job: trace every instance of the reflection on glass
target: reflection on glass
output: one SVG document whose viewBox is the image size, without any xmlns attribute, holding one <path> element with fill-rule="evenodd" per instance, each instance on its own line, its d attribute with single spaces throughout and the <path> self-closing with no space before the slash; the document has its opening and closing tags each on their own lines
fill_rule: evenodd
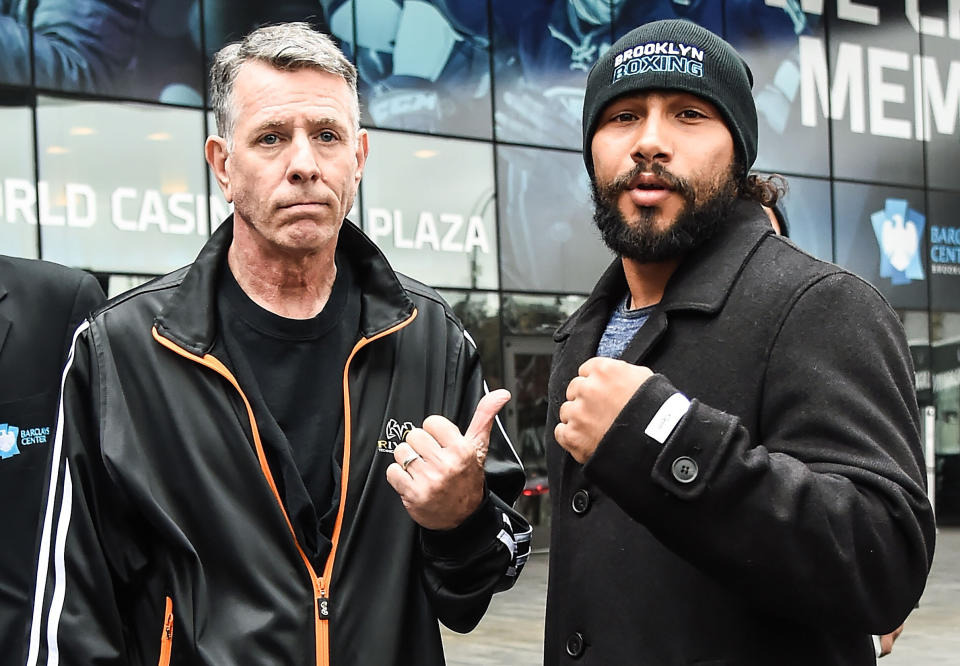
<svg viewBox="0 0 960 666">
<path fill-rule="evenodd" d="M 927 306 L 929 265 L 925 248 L 928 227 L 923 190 L 846 183 L 834 183 L 836 242 L 836 263 L 859 275 L 875 286 L 896 309 L 919 309 Z"/>
<path fill-rule="evenodd" d="M 795 177 L 786 177 L 788 184 L 788 191 L 783 203 L 787 214 L 790 239 L 799 247 L 817 257 L 826 261 L 833 261 L 832 217 L 831 213 L 830 182 L 825 180 Z"/>
<path fill-rule="evenodd" d="M 960 525 L 960 312 L 932 312 L 931 317 L 931 361 L 933 397 L 935 410 L 936 482 L 935 489 L 936 509 L 938 524 Z"/>
<path fill-rule="evenodd" d="M 527 481 L 518 507 L 534 527 L 534 548 L 546 548 L 548 540 L 550 511 L 549 502 L 545 496 L 549 490 L 546 474 L 546 455 L 544 447 L 544 432 L 547 409 L 547 393 L 550 365 L 554 345 L 552 334 L 583 302 L 583 296 L 541 296 L 518 294 L 504 295 L 502 314 L 504 332 L 504 362 L 506 386 L 513 393 L 513 400 L 506 406 L 504 422 L 525 467 Z"/>
<path fill-rule="evenodd" d="M 494 293 L 442 290 L 438 291 L 448 303 L 476 344 L 480 355 L 485 379 L 491 389 L 504 387 L 501 371 L 500 344 L 500 304 L 498 295 Z"/>
<path fill-rule="evenodd" d="M 29 85 L 31 63 L 28 7 L 26 3 L 14 3 L 4 0 L 0 5 L 0 84 Z"/>
<path fill-rule="evenodd" d="M 930 347 L 929 316 L 927 310 L 902 310 L 898 311 L 911 352 L 915 375 L 915 385 L 917 393 L 918 403 L 922 406 L 931 404 L 931 364 Z"/>
<path fill-rule="evenodd" d="M 493 28 L 496 137 L 503 141 L 567 148 L 579 148 L 582 142 L 580 126 L 586 77 L 591 65 L 610 47 L 612 11 L 619 13 L 624 2 L 607 0 L 492 0 Z M 637 2 L 632 5 L 648 5 Z"/>
<path fill-rule="evenodd" d="M 199 106 L 203 102 L 200 53 L 199 2 L 145 2 L 141 0 L 85 0 L 81 2 L 65 2 L 61 0 L 39 0 L 35 2 L 0 2 L 0 82 L 30 83 L 30 18 L 32 14 L 33 60 L 37 86 L 44 89 L 123 96 Z"/>
<path fill-rule="evenodd" d="M 227 44 L 240 40 L 248 33 L 261 26 L 291 21 L 306 21 L 321 32 L 329 33 L 330 31 L 320 12 L 332 4 L 343 0 L 273 0 L 269 3 L 251 2 L 237 2 L 233 0 L 203 0 L 205 43 L 204 52 L 208 63 L 216 52 Z"/>
<path fill-rule="evenodd" d="M 358 67 L 360 96 L 366 105 L 365 122 L 379 127 L 486 138 L 491 137 L 489 35 L 486 2 L 474 0 L 329 0 L 323 4 L 331 30 Z"/>
<path fill-rule="evenodd" d="M 433 286 L 494 289 L 498 286 L 496 217 L 495 212 L 492 147 L 485 143 L 410 135 L 374 130 L 370 134 L 370 153 L 363 180 L 363 229 L 377 243 L 397 270 Z"/>
<path fill-rule="evenodd" d="M 960 67 L 957 63 L 958 44 L 960 39 L 960 20 L 954 19 L 949 32 L 945 30 L 938 35 L 921 34 L 922 53 L 919 82 L 922 88 L 923 118 L 920 124 L 926 143 L 925 164 L 926 186 L 959 191 L 960 183 L 956 172 L 960 159 L 960 141 L 958 137 L 960 118 L 960 96 L 957 92 L 957 87 L 960 83 Z M 943 27 L 945 22 L 941 19 L 939 26 Z"/>
<path fill-rule="evenodd" d="M 774 6 L 761 0 L 729 0 L 723 4 L 723 34 L 727 41 L 737 49 L 751 68 L 754 80 L 753 91 L 758 113 L 758 156 L 755 168 L 766 170 L 776 170 L 827 177 L 829 173 L 828 127 L 822 118 L 813 127 L 804 113 L 812 107 L 811 90 L 801 90 L 804 65 L 811 64 L 801 56 L 801 46 L 825 48 L 824 26 L 820 16 L 798 10 L 796 3 L 776 3 L 784 6 Z M 701 25 L 713 29 L 709 24 L 698 21 Z M 722 3 L 708 3 L 719 7 Z"/>
<path fill-rule="evenodd" d="M 503 324 L 506 332 L 516 335 L 531 335 L 552 338 L 554 331 L 587 299 L 583 296 L 549 296 L 518 294 L 505 294 L 502 309 Z"/>
<path fill-rule="evenodd" d="M 502 146 L 497 147 L 502 275 L 504 288 L 513 290 L 588 293 L 599 276 L 614 257 L 603 244 L 593 223 L 593 206 L 590 199 L 588 177 L 580 154 L 550 150 Z"/>
<path fill-rule="evenodd" d="M 828 3 L 831 11 L 828 24 L 829 56 L 811 48 L 806 55 L 811 63 L 808 80 L 818 88 L 815 106 L 819 123 L 824 120 L 829 103 L 832 120 L 833 177 L 868 180 L 910 186 L 923 186 L 923 142 L 917 138 L 915 83 L 918 73 L 913 71 L 920 47 L 918 32 L 909 23 L 902 3 L 887 2 L 875 7 L 850 8 L 853 3 Z M 829 69 L 827 80 L 821 75 Z M 867 22 L 864 13 L 871 16 Z"/>
<path fill-rule="evenodd" d="M 930 286 L 931 310 L 960 311 L 960 219 L 956 213 L 960 208 L 960 193 L 929 191 L 926 196 L 930 207 L 928 219 Z"/>
<path fill-rule="evenodd" d="M 40 97 L 37 112 L 40 181 L 38 187 L 43 259 L 105 272 L 140 273 L 164 273 L 191 261 L 209 233 L 208 213 L 209 201 L 204 180 L 202 111 L 119 103 L 71 101 Z"/>
<path fill-rule="evenodd" d="M 130 275 L 117 275 L 111 274 L 107 276 L 107 287 L 106 294 L 109 299 L 136 287 L 150 280 L 154 276 Z"/>
<path fill-rule="evenodd" d="M 28 258 L 37 258 L 36 198 L 34 177 L 32 113 L 25 103 L 21 105 L 14 99 L 0 95 L 0 143 L 4 147 L 0 152 L 0 253 Z"/>
</svg>

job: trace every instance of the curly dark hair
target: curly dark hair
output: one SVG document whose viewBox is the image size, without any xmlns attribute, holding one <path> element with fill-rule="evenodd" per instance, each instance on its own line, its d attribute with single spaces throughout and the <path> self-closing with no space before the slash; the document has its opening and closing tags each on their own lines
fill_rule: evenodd
<svg viewBox="0 0 960 666">
<path fill-rule="evenodd" d="M 745 199 L 754 201 L 771 208 L 787 193 L 788 184 L 785 178 L 778 174 L 764 175 L 751 173 L 746 175 L 740 183 L 739 190 L 740 196 Z"/>
</svg>

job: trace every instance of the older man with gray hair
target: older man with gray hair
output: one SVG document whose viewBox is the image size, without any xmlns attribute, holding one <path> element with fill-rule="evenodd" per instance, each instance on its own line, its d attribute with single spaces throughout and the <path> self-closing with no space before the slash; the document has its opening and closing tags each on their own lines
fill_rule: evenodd
<svg viewBox="0 0 960 666">
<path fill-rule="evenodd" d="M 41 542 L 28 664 L 235 664 L 443 664 L 437 619 L 457 631 L 469 631 L 481 618 L 494 592 L 511 586 L 527 555 L 530 528 L 511 507 L 523 484 L 522 467 L 501 428 L 492 426 L 508 392 L 485 393 L 477 352 L 450 309 L 434 291 L 394 272 L 378 249 L 345 217 L 353 204 L 368 152 L 368 134 L 359 127 L 355 69 L 328 38 L 302 23 L 264 27 L 218 53 L 211 69 L 212 97 L 219 133 L 206 141 L 205 156 L 234 213 L 209 239 L 194 263 L 117 298 L 79 331 L 67 366 Z"/>
</svg>

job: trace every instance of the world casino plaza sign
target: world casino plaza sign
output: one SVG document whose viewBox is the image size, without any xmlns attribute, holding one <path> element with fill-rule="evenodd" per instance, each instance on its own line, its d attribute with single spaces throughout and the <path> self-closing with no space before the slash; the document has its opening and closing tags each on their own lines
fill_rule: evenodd
<svg viewBox="0 0 960 666">
<path fill-rule="evenodd" d="M 222 199 L 185 191 L 168 193 L 149 188 L 117 187 L 106 195 L 97 192 L 91 185 L 82 183 L 66 183 L 60 191 L 54 191 L 46 181 L 33 182 L 22 178 L 6 178 L 0 181 L 0 213 L 5 223 L 37 225 L 38 221 L 41 226 L 86 229 L 97 225 L 105 203 L 111 226 L 123 232 L 155 232 L 174 235 L 208 235 L 210 231 L 209 216 L 214 220 L 213 227 L 229 215 L 230 209 Z"/>
</svg>

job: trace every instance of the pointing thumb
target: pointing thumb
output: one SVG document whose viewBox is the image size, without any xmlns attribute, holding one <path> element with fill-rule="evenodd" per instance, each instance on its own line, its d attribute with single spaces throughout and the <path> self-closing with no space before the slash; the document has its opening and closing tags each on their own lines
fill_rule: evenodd
<svg viewBox="0 0 960 666">
<path fill-rule="evenodd" d="M 484 456 L 489 445 L 492 426 L 496 416 L 511 398 L 510 392 L 505 389 L 498 389 L 487 394 L 480 400 L 464 437 L 466 441 L 474 443 L 478 448 L 478 452 L 482 451 Z"/>
</svg>

